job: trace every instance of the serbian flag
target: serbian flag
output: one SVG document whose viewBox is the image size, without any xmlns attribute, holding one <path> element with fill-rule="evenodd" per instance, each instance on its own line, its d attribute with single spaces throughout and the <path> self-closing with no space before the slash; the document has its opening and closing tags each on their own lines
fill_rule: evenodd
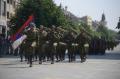
<svg viewBox="0 0 120 79">
<path fill-rule="evenodd" d="M 24 35 L 20 37 L 20 38 L 13 42 L 12 46 L 13 50 L 14 50 L 20 46 L 18 45 L 21 45 L 23 41 L 27 38 L 27 35 Z"/>
<path fill-rule="evenodd" d="M 11 36 L 11 40 L 14 41 L 18 39 L 18 36 L 19 38 L 21 33 L 24 29 L 25 31 L 26 26 L 27 28 L 29 24 L 34 20 L 34 16 L 32 15 L 30 15 L 28 19 L 21 27 L 15 34 Z"/>
<path fill-rule="evenodd" d="M 24 23 L 22 27 L 16 32 L 17 33 L 11 36 L 11 40 L 14 41 L 12 45 L 12 46 L 14 50 L 19 47 L 22 43 L 27 37 L 28 36 L 20 34 L 27 28 L 29 28 L 30 24 L 33 22 L 34 16 L 33 15 L 29 16 L 28 20 Z"/>
</svg>

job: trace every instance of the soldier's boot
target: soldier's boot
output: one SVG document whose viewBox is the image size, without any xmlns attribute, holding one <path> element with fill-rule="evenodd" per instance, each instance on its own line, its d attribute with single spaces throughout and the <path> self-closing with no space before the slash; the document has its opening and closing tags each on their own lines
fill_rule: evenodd
<svg viewBox="0 0 120 79">
<path fill-rule="evenodd" d="M 81 57 L 81 63 L 85 62 L 84 61 L 84 58 L 81 54 L 80 59 Z"/>
<path fill-rule="evenodd" d="M 71 61 L 69 57 L 69 59 L 69 64 Z"/>
<path fill-rule="evenodd" d="M 51 64 L 54 64 L 54 56 L 52 56 L 51 60 Z"/>
<path fill-rule="evenodd" d="M 54 61 L 52 61 L 51 64 L 54 64 Z"/>
<path fill-rule="evenodd" d="M 30 65 L 29 67 L 32 67 L 32 58 L 33 58 L 31 54 L 29 61 Z"/>
<path fill-rule="evenodd" d="M 37 61 L 37 56 L 35 56 L 35 61 Z"/>
<path fill-rule="evenodd" d="M 21 55 L 21 59 L 20 62 L 23 62 L 23 57 Z"/>
<path fill-rule="evenodd" d="M 27 64 L 31 63 L 30 62 L 29 56 L 27 59 Z"/>
<path fill-rule="evenodd" d="M 52 58 L 51 63 L 52 64 L 54 64 L 54 58 Z"/>
<path fill-rule="evenodd" d="M 50 61 L 50 59 L 51 58 L 47 57 L 47 61 Z"/>
<path fill-rule="evenodd" d="M 57 54 L 56 57 L 56 62 L 59 62 L 59 58 Z"/>
<path fill-rule="evenodd" d="M 86 56 L 82 56 L 82 60 L 81 58 L 82 63 L 86 61 Z"/>
<path fill-rule="evenodd" d="M 39 64 L 42 64 L 42 61 L 39 61 Z"/>
<path fill-rule="evenodd" d="M 42 60 L 43 58 L 40 54 L 39 59 L 39 64 L 42 64 Z"/>
<path fill-rule="evenodd" d="M 42 64 L 42 58 L 39 58 L 39 64 Z"/>
<path fill-rule="evenodd" d="M 29 67 L 32 67 L 32 65 L 31 63 Z"/>
<path fill-rule="evenodd" d="M 22 58 L 20 62 L 23 62 Z"/>
<path fill-rule="evenodd" d="M 83 57 L 81 60 L 81 63 L 85 62 L 84 61 Z"/>
<path fill-rule="evenodd" d="M 47 57 L 43 56 L 43 62 L 46 62 L 46 58 Z"/>
<path fill-rule="evenodd" d="M 27 56 L 25 54 L 25 61 L 27 61 Z"/>
<path fill-rule="evenodd" d="M 71 58 L 69 54 L 68 56 L 69 58 L 69 62 L 71 62 Z"/>
</svg>

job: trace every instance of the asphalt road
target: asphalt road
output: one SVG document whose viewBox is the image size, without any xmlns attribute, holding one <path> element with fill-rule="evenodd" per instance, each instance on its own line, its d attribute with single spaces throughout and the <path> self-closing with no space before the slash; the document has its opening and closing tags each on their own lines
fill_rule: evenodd
<svg viewBox="0 0 120 79">
<path fill-rule="evenodd" d="M 80 63 L 80 61 L 79 56 L 76 62 L 68 63 L 68 59 L 62 62 L 53 64 L 51 66 L 50 62 L 46 62 L 41 65 L 38 64 L 38 62 L 34 62 L 34 64 L 32 68 L 29 68 L 29 65 L 24 62 L 21 63 L 19 58 L 17 57 L 10 57 L 0 58 L 0 79 L 120 79 L 120 53 L 119 48 L 120 50 L 120 45 L 113 51 L 107 51 L 106 55 L 102 56 L 97 56 L 91 55 L 93 56 L 88 56 L 87 61 L 84 63 Z M 117 52 L 116 50 L 117 48 Z"/>
</svg>

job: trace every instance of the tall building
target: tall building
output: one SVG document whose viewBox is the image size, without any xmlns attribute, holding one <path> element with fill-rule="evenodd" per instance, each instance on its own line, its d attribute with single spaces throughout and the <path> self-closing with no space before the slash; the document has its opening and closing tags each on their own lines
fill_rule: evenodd
<svg viewBox="0 0 120 79">
<path fill-rule="evenodd" d="M 103 13 L 101 18 L 100 25 L 105 26 L 107 25 L 105 14 Z"/>
<path fill-rule="evenodd" d="M 9 30 L 8 23 L 9 22 L 11 17 L 15 14 L 15 9 L 19 3 L 21 1 L 19 0 L 0 0 L 0 34 L 3 34 L 5 38 L 6 36 L 7 38 L 7 31 Z"/>
</svg>

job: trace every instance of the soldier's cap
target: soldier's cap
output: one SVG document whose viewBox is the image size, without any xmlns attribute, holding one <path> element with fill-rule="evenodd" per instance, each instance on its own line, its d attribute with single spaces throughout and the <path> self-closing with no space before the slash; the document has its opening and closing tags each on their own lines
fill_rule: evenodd
<svg viewBox="0 0 120 79">
<path fill-rule="evenodd" d="M 53 25 L 52 24 L 52 28 L 55 28 L 57 26 Z"/>
<path fill-rule="evenodd" d="M 41 29 L 44 28 L 43 24 L 42 26 L 41 24 L 39 28 Z"/>
</svg>

